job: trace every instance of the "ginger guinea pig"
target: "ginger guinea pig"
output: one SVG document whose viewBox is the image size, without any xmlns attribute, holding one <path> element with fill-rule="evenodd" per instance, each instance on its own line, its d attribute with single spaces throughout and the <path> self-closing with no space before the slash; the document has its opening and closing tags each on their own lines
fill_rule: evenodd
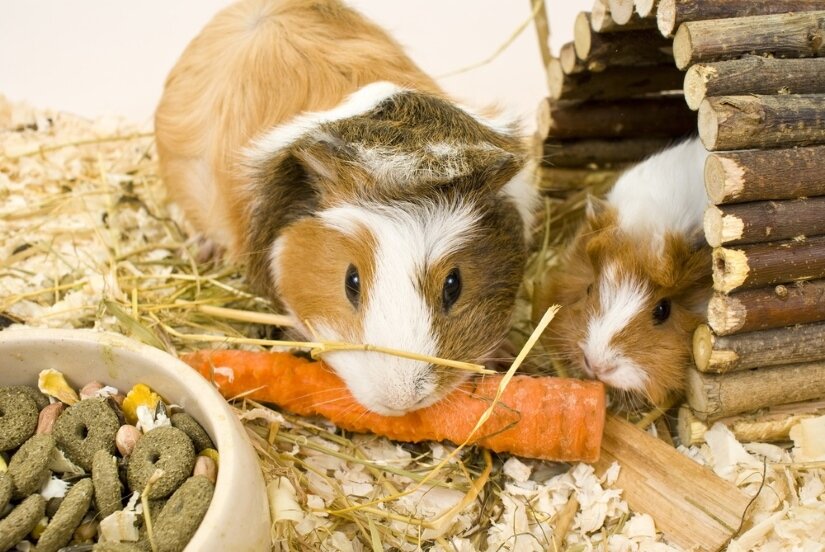
<svg viewBox="0 0 825 552">
<path fill-rule="evenodd" d="M 220 12 L 189 45 L 170 74 L 156 114 L 156 133 L 162 176 L 171 195 L 200 233 L 246 265 L 251 282 L 285 307 L 306 338 L 371 344 L 457 360 L 481 362 L 493 354 L 509 329 L 515 297 L 522 278 L 535 199 L 531 168 L 516 124 L 481 115 L 450 100 L 385 32 L 337 0 L 244 0 Z M 459 384 L 467 373 L 413 360 L 371 352 L 337 351 L 324 356 L 362 405 L 376 412 L 393 416 L 433 403 Z"/>
<path fill-rule="evenodd" d="M 548 329 L 545 345 L 565 363 L 588 377 L 602 380 L 611 390 L 613 396 L 627 408 L 642 407 L 646 402 L 661 406 L 671 394 L 682 392 L 686 370 L 691 359 L 692 332 L 703 319 L 711 289 L 711 254 L 701 232 L 703 215 L 707 202 L 703 179 L 703 168 L 707 153 L 698 139 L 690 139 L 667 149 L 634 166 L 621 176 L 604 200 L 590 198 L 585 221 L 557 267 L 546 274 L 544 288 L 537 290 L 536 315 L 554 302 L 564 306 Z"/>
</svg>

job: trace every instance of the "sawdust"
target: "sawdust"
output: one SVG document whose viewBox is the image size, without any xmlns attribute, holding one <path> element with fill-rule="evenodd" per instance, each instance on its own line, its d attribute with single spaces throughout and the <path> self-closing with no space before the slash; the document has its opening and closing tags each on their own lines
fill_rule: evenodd
<svg viewBox="0 0 825 552">
<path fill-rule="evenodd" d="M 191 308 L 201 305 L 275 314 L 267 301 L 249 292 L 241 268 L 219 260 L 196 263 L 197 245 L 179 212 L 165 203 L 151 132 L 117 118 L 91 120 L 6 102 L 0 97 L 0 313 L 5 324 L 68 328 L 91 327 L 123 333 L 173 353 L 189 351 L 202 344 L 180 337 L 189 334 L 251 338 L 269 337 L 267 327 L 221 316 L 221 310 Z M 492 456 L 473 448 L 462 450 L 434 475 L 429 472 L 454 449 L 438 443 L 419 445 L 400 444 L 372 436 L 344 434 L 324 421 L 299 418 L 243 401 L 236 406 L 261 460 L 273 514 L 274 550 L 353 550 L 378 549 L 456 551 L 485 550 L 553 550 L 554 530 L 569 504 L 577 507 L 568 531 L 560 538 L 565 550 L 676 550 L 663 542 L 648 514 L 630 512 L 618 489 L 612 488 L 618 466 L 599 478 L 587 464 L 568 465 Z M 744 448 L 724 435 L 717 444 L 683 450 L 752 494 L 762 489 L 754 505 L 755 514 L 733 546 L 761 550 L 822 550 L 825 491 L 822 463 L 795 459 L 795 449 L 753 444 Z M 514 333 L 524 335 L 529 324 L 522 319 Z M 259 344 L 230 345 L 256 350 Z M 761 487 L 763 470 L 769 475 Z"/>
</svg>

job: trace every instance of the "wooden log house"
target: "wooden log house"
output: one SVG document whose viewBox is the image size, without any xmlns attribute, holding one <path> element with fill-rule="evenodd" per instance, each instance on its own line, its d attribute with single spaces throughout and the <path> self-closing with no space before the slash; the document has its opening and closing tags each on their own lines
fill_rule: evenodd
<svg viewBox="0 0 825 552">
<path fill-rule="evenodd" d="M 713 2 L 694 0 L 596 0 L 591 13 L 580 13 L 574 25 L 574 40 L 546 65 L 550 96 L 541 104 L 536 149 L 542 153 L 541 187 L 551 198 L 605 192 L 624 168 L 674 141 L 696 132 L 710 153 L 704 172 L 709 205 L 704 220 L 705 237 L 713 250 L 713 295 L 707 309 L 707 322 L 697 329 L 693 339 L 694 365 L 689 370 L 685 404 L 679 409 L 677 429 L 682 444 L 702 443 L 704 433 L 716 420 L 725 423 L 740 440 L 787 440 L 789 428 L 803 418 L 825 414 L 825 84 L 825 0 L 720 0 Z"/>
</svg>

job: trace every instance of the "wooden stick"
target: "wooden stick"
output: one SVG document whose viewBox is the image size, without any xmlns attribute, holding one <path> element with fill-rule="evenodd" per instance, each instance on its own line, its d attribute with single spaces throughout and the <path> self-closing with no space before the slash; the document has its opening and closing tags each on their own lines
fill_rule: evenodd
<svg viewBox="0 0 825 552">
<path fill-rule="evenodd" d="M 605 170 L 540 167 L 539 189 L 544 192 L 565 192 L 596 187 L 604 188 L 611 185 L 617 180 L 621 173 L 619 169 Z"/>
<path fill-rule="evenodd" d="M 632 11 L 630 19 L 624 23 L 617 23 L 611 15 L 611 11 L 603 0 L 596 0 L 591 11 L 591 26 L 594 31 L 598 33 L 606 33 L 655 28 L 656 25 L 655 18 L 642 18 L 636 13 Z"/>
<path fill-rule="evenodd" d="M 771 54 L 777 57 L 817 57 L 825 55 L 825 42 L 822 38 L 822 30 L 825 25 L 825 11 L 814 11 L 806 13 L 787 13 L 687 22 L 679 26 L 673 41 L 673 57 L 679 69 L 685 69 L 690 65 L 697 62 L 733 59 L 749 53 L 762 54 Z M 720 4 L 720 2 L 696 1 L 705 5 Z M 662 13 L 664 0 L 661 1 L 658 13 Z"/>
<path fill-rule="evenodd" d="M 687 550 L 702 551 L 720 550 L 735 533 L 750 501 L 736 486 L 716 476 L 713 471 L 691 460 L 663 442 L 625 421 L 609 415 L 606 422 L 600 459 L 596 465 L 597 473 L 603 474 L 616 460 L 622 467 L 615 485 L 623 490 L 623 496 L 632 510 L 647 513 L 653 517 L 657 528 L 663 532 L 670 543 Z"/>
<path fill-rule="evenodd" d="M 724 336 L 715 336 L 707 325 L 700 325 L 695 331 L 693 337 L 693 351 L 696 368 L 701 372 L 722 373 L 786 364 L 818 361 L 825 358 L 825 323 L 812 323 Z"/>
<path fill-rule="evenodd" d="M 714 96 L 754 94 L 774 95 L 779 94 L 804 94 L 825 93 L 825 58 L 797 59 L 780 59 L 749 55 L 737 60 L 697 64 L 690 67 L 684 77 L 684 88 L 685 100 L 691 109 L 698 110 L 705 97 Z"/>
<path fill-rule="evenodd" d="M 670 145 L 674 141 L 668 138 L 630 138 L 626 139 L 553 140 L 544 142 L 542 162 L 549 166 L 563 168 L 598 167 L 613 167 L 638 162 Z"/>
<path fill-rule="evenodd" d="M 634 7 L 637 14 L 642 18 L 648 18 L 652 16 L 655 17 L 656 15 L 655 11 L 657 7 L 659 0 L 634 0 Z"/>
<path fill-rule="evenodd" d="M 752 412 L 726 417 L 706 423 L 696 416 L 689 406 L 683 405 L 679 408 L 677 427 L 681 443 L 686 446 L 697 445 L 706 441 L 704 437 L 710 423 L 721 423 L 728 427 L 740 442 L 776 442 L 789 440 L 789 433 L 791 428 L 802 420 L 825 414 L 825 400 L 820 399 L 798 403 L 772 406 Z"/>
<path fill-rule="evenodd" d="M 725 96 L 706 98 L 699 107 L 698 120 L 699 135 L 706 148 L 710 151 L 803 145 L 825 143 L 825 94 L 809 95 L 751 96 Z"/>
<path fill-rule="evenodd" d="M 634 13 L 634 7 L 633 0 L 608 0 L 608 6 L 613 20 L 619 25 L 625 25 L 630 21 Z"/>
<path fill-rule="evenodd" d="M 711 154 L 708 158 L 705 167 L 705 180 L 707 193 L 713 203 L 721 204 L 773 199 L 789 199 L 813 196 L 825 195 L 825 181 L 822 177 L 825 172 L 825 146 L 762 151 L 747 151 Z"/>
<path fill-rule="evenodd" d="M 576 74 L 565 74 L 559 60 L 553 60 L 548 66 L 548 85 L 551 98 L 557 100 L 606 100 L 621 99 L 659 92 L 680 90 L 683 85 L 683 74 L 674 67 L 658 66 L 646 66 L 634 68 L 619 67 L 609 68 L 601 72 L 584 72 Z"/>
<path fill-rule="evenodd" d="M 657 22 L 660 32 L 665 36 L 672 36 L 678 26 L 687 21 L 714 20 L 762 15 L 783 14 L 789 12 L 801 12 L 825 9 L 825 0 L 777 0 L 765 1 L 743 0 L 660 0 L 657 12 Z"/>
<path fill-rule="evenodd" d="M 709 302 L 708 309 L 708 324 L 716 335 L 721 336 L 787 326 L 795 324 L 806 324 L 825 320 L 825 280 L 813 280 L 806 282 L 801 281 L 789 286 L 781 285 L 742 291 L 730 294 L 715 293 Z"/>
<path fill-rule="evenodd" d="M 776 405 L 819 399 L 825 395 L 825 362 L 820 361 L 811 363 L 788 365 L 736 372 L 729 374 L 707 374 L 694 369 L 688 369 L 688 380 L 686 392 L 688 403 L 697 417 L 704 421 L 712 420 Z"/>
<path fill-rule="evenodd" d="M 695 115 L 687 107 L 681 97 L 662 96 L 662 97 L 643 98 L 579 104 L 557 104 L 550 111 L 550 122 L 546 137 L 556 139 L 582 138 L 679 137 L 685 136 L 695 129 Z"/>
<path fill-rule="evenodd" d="M 554 550 L 564 550 L 564 541 L 574 520 L 578 510 L 579 504 L 575 491 L 570 496 L 567 503 L 559 510 L 553 522 L 553 526 L 552 541 Z"/>
<path fill-rule="evenodd" d="M 584 61 L 579 59 L 576 54 L 573 42 L 565 43 L 560 49 L 559 58 L 564 73 L 569 75 L 576 74 L 587 71 L 587 67 Z"/>
<path fill-rule="evenodd" d="M 545 0 L 530 0 L 531 6 L 531 13 L 535 13 L 533 20 L 537 35 L 543 66 L 547 67 L 552 57 L 550 49 L 550 29 Z"/>
<path fill-rule="evenodd" d="M 704 230 L 707 243 L 713 247 L 724 245 L 736 245 L 794 238 L 801 236 L 815 236 L 825 234 L 825 197 L 779 201 L 767 201 L 721 206 L 710 206 L 706 211 L 704 217 Z"/>
<path fill-rule="evenodd" d="M 642 30 L 605 34 L 596 33 L 592 28 L 589 13 L 583 12 L 577 16 L 574 25 L 574 43 L 576 55 L 585 62 L 588 69 L 592 71 L 600 71 L 610 66 L 630 66 L 672 64 L 672 53 L 670 41 L 651 30 Z"/>
<path fill-rule="evenodd" d="M 821 278 L 825 277 L 825 235 L 807 239 L 746 245 L 735 248 L 720 247 L 713 249 L 713 286 L 716 291 L 728 293 L 738 289 L 751 288 L 780 283 Z"/>
</svg>

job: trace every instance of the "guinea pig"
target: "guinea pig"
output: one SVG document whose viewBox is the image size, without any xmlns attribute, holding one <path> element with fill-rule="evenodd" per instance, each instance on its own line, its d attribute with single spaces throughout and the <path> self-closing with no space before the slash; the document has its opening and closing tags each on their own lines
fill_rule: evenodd
<svg viewBox="0 0 825 552">
<path fill-rule="evenodd" d="M 155 126 L 161 173 L 171 198 L 180 205 L 197 231 L 246 266 L 249 281 L 293 316 L 297 330 L 309 339 L 363 343 L 456 360 L 482 362 L 493 354 L 508 331 L 527 256 L 527 238 L 537 202 L 532 169 L 517 124 L 497 116 L 479 113 L 452 100 L 406 56 L 400 46 L 381 29 L 337 0 L 242 0 L 219 13 L 188 46 L 169 75 L 156 113 Z M 323 357 L 364 407 L 384 415 L 397 415 L 434 403 L 462 382 L 467 372 L 372 351 L 333 351 Z"/>
<path fill-rule="evenodd" d="M 546 273 L 543 287 L 537 291 L 535 315 L 554 302 L 563 306 L 548 330 L 544 345 L 565 364 L 588 377 L 598 379 L 606 384 L 621 407 L 632 409 L 648 405 L 662 405 L 671 395 L 682 391 L 687 367 L 691 358 L 691 334 L 703 318 L 710 295 L 711 255 L 701 233 L 702 219 L 707 202 L 703 179 L 703 168 L 707 153 L 697 138 L 693 138 L 657 153 L 626 171 L 617 181 L 604 200 L 590 198 L 586 211 L 586 219 L 563 256 L 557 268 Z"/>
</svg>

